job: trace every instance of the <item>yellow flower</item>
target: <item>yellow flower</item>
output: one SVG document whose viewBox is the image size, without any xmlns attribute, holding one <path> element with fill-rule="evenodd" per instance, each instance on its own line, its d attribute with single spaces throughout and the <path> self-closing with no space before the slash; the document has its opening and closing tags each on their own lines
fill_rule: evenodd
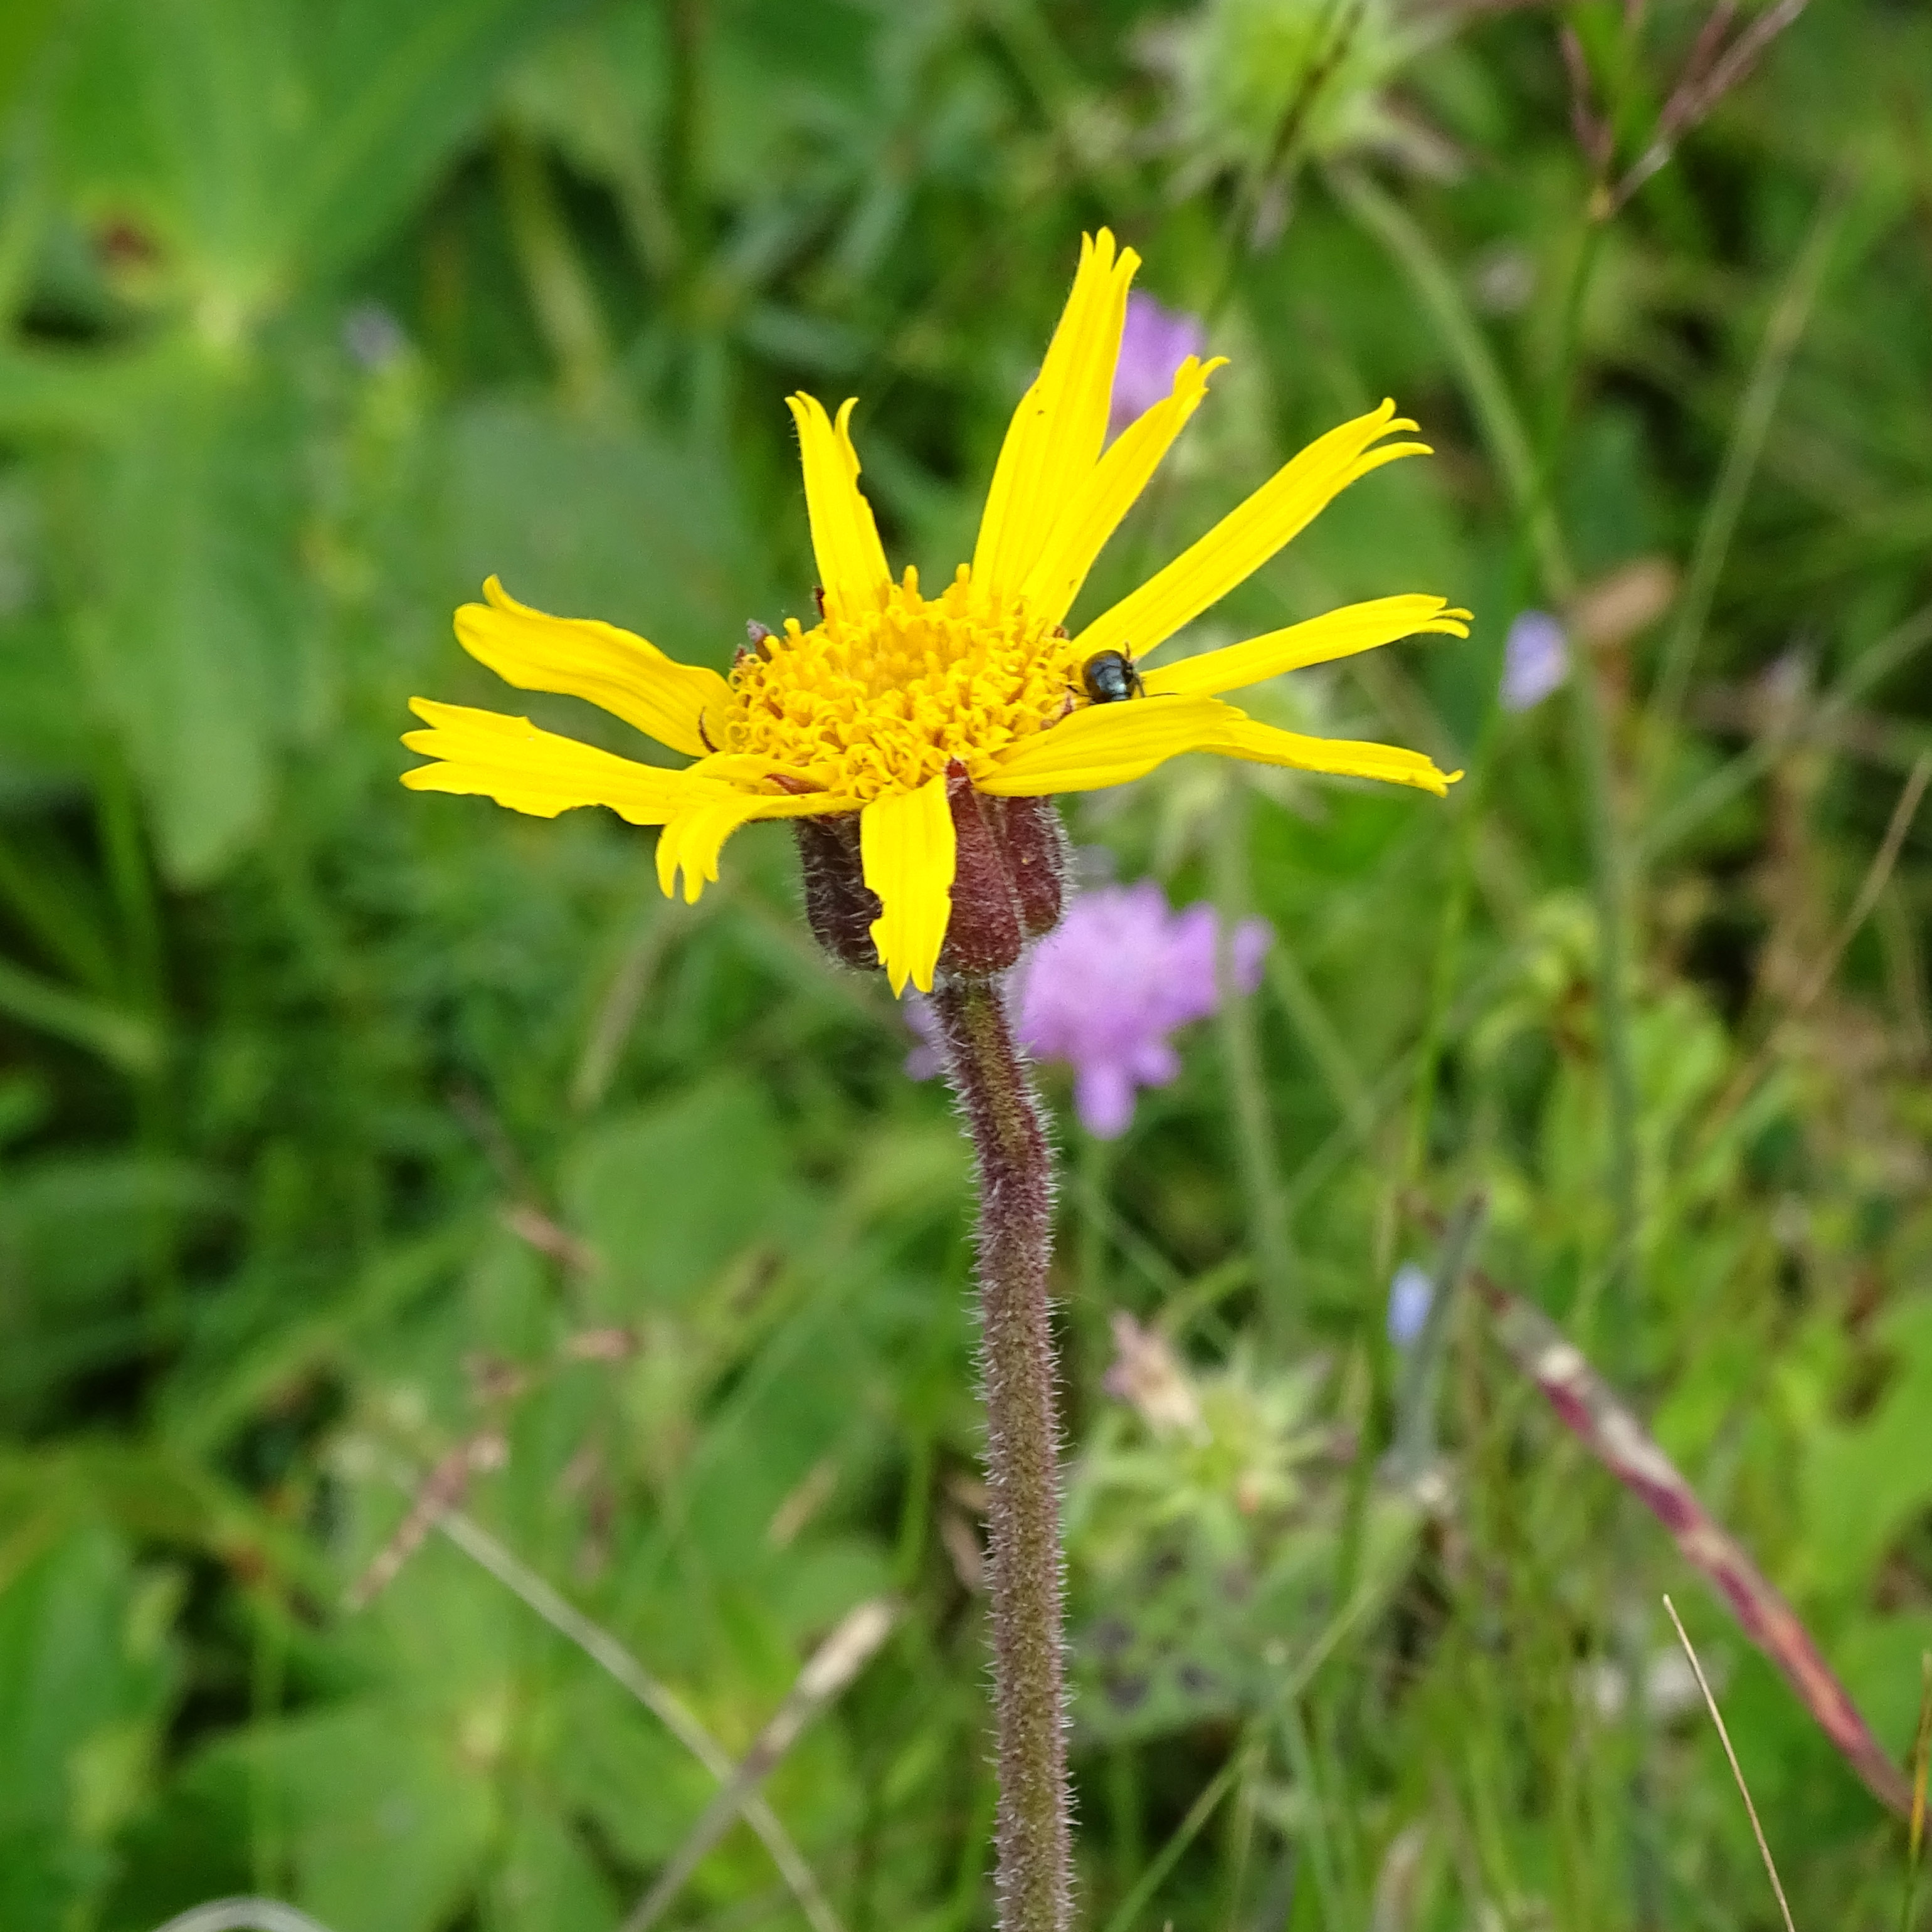
<svg viewBox="0 0 1932 1932">
<path fill-rule="evenodd" d="M 548 818 L 580 805 L 603 804 L 633 824 L 662 826 L 656 863 L 667 895 L 682 868 L 688 901 L 716 878 L 723 842 L 747 821 L 857 812 L 864 884 L 880 902 L 871 938 L 895 991 L 930 988 L 951 916 L 958 850 L 948 771 L 992 797 L 1032 798 L 1123 784 L 1187 750 L 1444 790 L 1452 779 L 1422 754 L 1392 746 L 1303 736 L 1252 721 L 1220 694 L 1422 632 L 1466 636 L 1468 614 L 1424 594 L 1376 599 L 1144 673 L 1144 692 L 1096 703 L 1085 689 L 1082 669 L 1101 652 L 1123 652 L 1134 667 L 1272 556 L 1352 481 L 1427 446 L 1384 438 L 1417 427 L 1384 405 L 1318 439 L 1174 561 L 1070 638 L 1063 622 L 1094 561 L 1202 400 L 1219 362 L 1183 363 L 1170 394 L 1103 448 L 1128 287 L 1138 260 L 1106 231 L 1084 239 L 1074 286 L 1039 375 L 1020 402 L 998 458 L 971 562 L 931 598 L 910 568 L 894 580 L 860 480 L 847 400 L 834 421 L 813 398 L 793 396 L 822 613 L 809 630 L 794 620 L 740 656 L 729 676 L 674 661 L 642 638 L 603 622 L 550 616 L 514 602 L 494 578 L 454 620 L 462 645 L 514 686 L 587 698 L 694 763 L 678 771 L 638 764 L 498 713 L 414 699 L 411 708 L 429 725 L 403 742 L 436 761 L 404 774 L 412 788 L 484 795 L 511 808 Z"/>
</svg>

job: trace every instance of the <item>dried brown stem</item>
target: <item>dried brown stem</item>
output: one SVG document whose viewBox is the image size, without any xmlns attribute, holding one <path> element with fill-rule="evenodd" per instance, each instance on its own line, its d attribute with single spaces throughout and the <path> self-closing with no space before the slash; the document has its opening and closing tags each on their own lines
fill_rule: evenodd
<svg viewBox="0 0 1932 1932">
<path fill-rule="evenodd" d="M 759 1787 L 812 1720 L 848 1685 L 881 1646 L 897 1621 L 898 1608 L 887 1599 L 864 1602 L 846 1616 L 808 1660 L 780 1708 L 761 1730 L 744 1757 L 688 1834 L 667 1868 L 624 1922 L 620 1932 L 645 1932 L 660 1918 L 704 1858 L 723 1838 Z"/>
</svg>

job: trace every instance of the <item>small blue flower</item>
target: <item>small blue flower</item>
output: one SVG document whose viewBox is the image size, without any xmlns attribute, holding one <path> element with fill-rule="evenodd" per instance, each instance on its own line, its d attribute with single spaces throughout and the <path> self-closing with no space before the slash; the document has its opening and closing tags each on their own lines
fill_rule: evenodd
<svg viewBox="0 0 1932 1932">
<path fill-rule="evenodd" d="M 1499 688 L 1499 700 L 1506 710 L 1520 713 L 1534 707 L 1564 683 L 1569 669 L 1568 644 L 1562 626 L 1552 615 L 1540 610 L 1520 612 L 1511 623 L 1505 641 L 1504 668 Z"/>
<path fill-rule="evenodd" d="M 1389 1340 L 1398 1348 L 1407 1348 L 1418 1338 L 1426 1321 L 1434 1297 L 1434 1284 L 1428 1272 L 1416 1262 L 1405 1262 L 1395 1273 L 1389 1292 L 1387 1322 Z"/>
</svg>

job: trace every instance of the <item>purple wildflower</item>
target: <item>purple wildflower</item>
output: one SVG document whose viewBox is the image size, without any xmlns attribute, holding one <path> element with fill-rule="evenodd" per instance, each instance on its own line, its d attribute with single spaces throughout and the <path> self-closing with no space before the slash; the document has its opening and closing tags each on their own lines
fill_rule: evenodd
<svg viewBox="0 0 1932 1932">
<path fill-rule="evenodd" d="M 1205 327 L 1199 318 L 1184 312 L 1170 310 L 1152 297 L 1136 291 L 1129 296 L 1112 393 L 1108 435 L 1116 435 L 1149 408 L 1169 396 L 1175 371 L 1188 357 L 1201 356 L 1205 347 Z"/>
<path fill-rule="evenodd" d="M 1400 1349 L 1410 1347 L 1420 1334 L 1434 1298 L 1434 1282 L 1426 1270 L 1411 1261 L 1398 1268 L 1390 1286 L 1387 1318 L 1388 1330 L 1391 1342 Z"/>
<path fill-rule="evenodd" d="M 1074 897 L 1060 926 L 1042 939 L 1012 974 L 1012 998 L 1020 1041 L 1037 1058 L 1066 1061 L 1074 1070 L 1076 1106 L 1084 1126 L 1099 1138 L 1118 1138 L 1131 1123 L 1138 1088 L 1166 1084 L 1178 1076 L 1180 1063 L 1167 1036 L 1186 1024 L 1212 1014 L 1220 1004 L 1216 959 L 1221 926 L 1214 907 L 1202 902 L 1174 913 L 1156 883 L 1145 880 L 1129 886 L 1104 886 Z M 1242 992 L 1254 991 L 1273 933 L 1263 920 L 1244 920 L 1234 934 L 1232 968 Z M 908 1016 L 921 1042 L 908 1055 L 905 1070 L 914 1078 L 929 1078 L 940 1070 L 936 1028 L 922 1000 L 908 1000 Z"/>
<path fill-rule="evenodd" d="M 343 320 L 341 334 L 344 345 L 350 356 L 364 369 L 376 372 L 388 366 L 408 348 L 408 339 L 399 320 L 380 303 L 362 302 L 351 308 Z"/>
<path fill-rule="evenodd" d="M 1501 703 L 1508 710 L 1521 713 L 1539 704 L 1565 682 L 1569 670 L 1568 644 L 1562 626 L 1553 616 L 1540 610 L 1528 610 L 1517 614 L 1506 637 L 1504 668 L 1498 693 Z"/>
</svg>

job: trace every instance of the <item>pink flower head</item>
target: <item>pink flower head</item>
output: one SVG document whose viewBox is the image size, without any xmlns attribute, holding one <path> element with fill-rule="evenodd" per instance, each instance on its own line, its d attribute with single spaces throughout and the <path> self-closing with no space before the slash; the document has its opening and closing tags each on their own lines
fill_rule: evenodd
<svg viewBox="0 0 1932 1932">
<path fill-rule="evenodd" d="M 1180 1062 L 1168 1036 L 1185 1024 L 1211 1015 L 1220 1004 L 1216 959 L 1220 922 L 1213 905 L 1199 902 L 1175 913 L 1156 882 L 1144 880 L 1131 886 L 1100 887 L 1072 898 L 1059 926 L 1043 938 L 1012 973 L 1011 984 L 1016 1030 L 1022 1046 L 1036 1058 L 1066 1062 L 1074 1072 L 1076 1106 L 1084 1126 L 1099 1138 L 1118 1138 L 1130 1125 L 1138 1088 L 1166 1084 L 1178 1076 Z M 1254 991 L 1273 933 L 1264 921 L 1250 919 L 1234 931 L 1232 963 L 1235 982 L 1244 993 Z M 943 1070 L 938 1031 L 925 1000 L 908 1000 L 908 1016 L 920 1040 L 906 1059 L 906 1071 L 914 1078 L 931 1078 Z"/>
<path fill-rule="evenodd" d="M 1145 881 L 1089 892 L 1073 899 L 1060 926 L 1042 940 L 1022 968 L 1016 995 L 1018 1034 L 1028 1050 L 1040 1058 L 1066 1061 L 1074 1070 L 1076 1106 L 1086 1128 L 1100 1138 L 1118 1138 L 1130 1124 L 1138 1088 L 1166 1084 L 1178 1075 L 1180 1063 L 1168 1036 L 1180 1027 L 1211 1014 L 1220 1004 L 1216 962 L 1220 924 L 1214 907 L 1203 902 L 1174 913 L 1157 884 Z M 1264 922 L 1244 922 L 1234 934 L 1232 967 L 1236 982 L 1244 992 L 1254 990 L 1272 934 Z"/>
<path fill-rule="evenodd" d="M 1205 328 L 1198 317 L 1169 310 L 1151 297 L 1136 291 L 1129 295 L 1112 393 L 1108 434 L 1114 436 L 1148 410 L 1169 396 L 1175 371 L 1188 357 L 1202 356 L 1205 348 Z"/>
</svg>

